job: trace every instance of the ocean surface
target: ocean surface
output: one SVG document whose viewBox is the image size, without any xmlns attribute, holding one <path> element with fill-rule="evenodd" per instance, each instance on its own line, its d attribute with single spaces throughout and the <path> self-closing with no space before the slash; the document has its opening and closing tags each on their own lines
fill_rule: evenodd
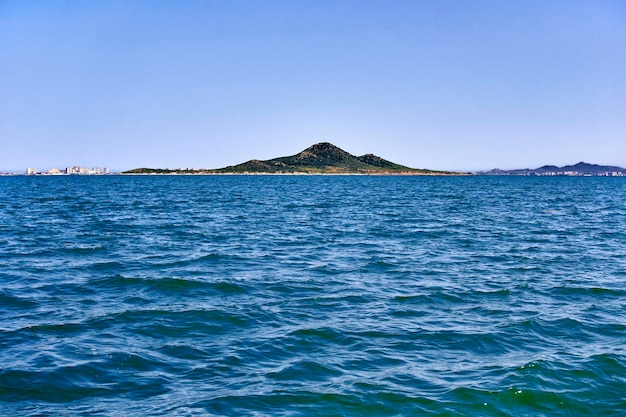
<svg viewBox="0 0 626 417">
<path fill-rule="evenodd" d="M 303 176 L 62 176 L 54 177 L 0 177 L 0 416 L 86 415 L 119 416 L 621 416 L 626 415 L 626 178 Z"/>
</svg>

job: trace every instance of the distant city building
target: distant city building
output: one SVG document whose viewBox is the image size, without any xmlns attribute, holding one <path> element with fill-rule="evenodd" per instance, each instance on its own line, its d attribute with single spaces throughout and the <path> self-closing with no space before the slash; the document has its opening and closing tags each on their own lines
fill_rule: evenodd
<svg viewBox="0 0 626 417">
<path fill-rule="evenodd" d="M 42 172 L 36 169 L 31 167 L 27 168 L 25 174 L 28 175 L 64 175 L 62 174 L 71 175 L 97 175 L 110 174 L 109 168 L 103 167 L 95 167 L 91 169 L 79 166 L 75 166 L 71 167 L 67 167 L 61 170 L 56 168 L 52 168 L 46 171 Z"/>
</svg>

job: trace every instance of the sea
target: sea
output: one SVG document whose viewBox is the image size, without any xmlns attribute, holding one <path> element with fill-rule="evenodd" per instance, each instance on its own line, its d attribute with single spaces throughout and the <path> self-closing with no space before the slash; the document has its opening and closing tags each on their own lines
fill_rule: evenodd
<svg viewBox="0 0 626 417">
<path fill-rule="evenodd" d="M 0 416 L 626 416 L 626 178 L 574 177 L 457 177 L 309 175 L 31 176 L 0 177 Z"/>
</svg>

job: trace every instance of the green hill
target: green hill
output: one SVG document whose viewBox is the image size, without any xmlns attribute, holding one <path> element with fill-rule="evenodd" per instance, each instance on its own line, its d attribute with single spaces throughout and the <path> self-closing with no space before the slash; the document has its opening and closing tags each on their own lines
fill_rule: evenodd
<svg viewBox="0 0 626 417">
<path fill-rule="evenodd" d="M 189 171 L 153 169 L 147 168 L 140 168 L 125 172 L 132 174 L 179 173 L 183 174 L 194 173 L 220 174 L 237 173 L 256 174 L 261 173 L 300 173 L 323 174 L 385 174 L 408 175 L 449 175 L 455 173 L 411 168 L 388 161 L 375 155 L 369 154 L 357 157 L 327 142 L 323 142 L 314 145 L 293 156 L 280 157 L 268 160 L 252 160 L 236 165 L 225 167 L 220 169 Z"/>
</svg>

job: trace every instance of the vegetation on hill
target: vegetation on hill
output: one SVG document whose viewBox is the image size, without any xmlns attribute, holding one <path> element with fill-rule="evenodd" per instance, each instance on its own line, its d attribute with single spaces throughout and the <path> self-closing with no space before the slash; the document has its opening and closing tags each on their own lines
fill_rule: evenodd
<svg viewBox="0 0 626 417">
<path fill-rule="evenodd" d="M 261 173 L 299 173 L 322 174 L 385 174 L 408 175 L 449 175 L 454 173 L 411 168 L 388 161 L 375 155 L 369 154 L 357 157 L 327 142 L 316 144 L 293 156 L 281 157 L 263 161 L 254 159 L 240 164 L 219 169 L 190 171 L 182 170 L 171 170 L 140 168 L 125 172 L 131 174 L 148 174 L 171 173 L 187 174 L 194 173 L 217 174 L 240 173 L 254 174 Z"/>
</svg>

